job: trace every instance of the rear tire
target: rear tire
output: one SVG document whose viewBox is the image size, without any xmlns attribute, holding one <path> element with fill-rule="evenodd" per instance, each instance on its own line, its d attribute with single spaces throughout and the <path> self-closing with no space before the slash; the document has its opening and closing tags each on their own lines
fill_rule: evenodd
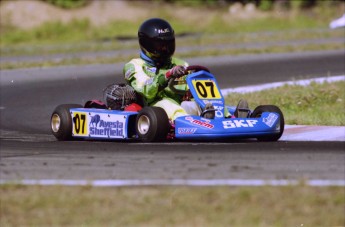
<svg viewBox="0 0 345 227">
<path fill-rule="evenodd" d="M 167 140 L 166 139 L 169 132 L 170 128 L 169 120 L 165 110 L 159 107 L 144 107 L 138 114 L 136 120 L 136 131 L 139 138 L 142 142 L 154 142 Z"/>
<path fill-rule="evenodd" d="M 252 118 L 260 118 L 263 112 L 271 112 L 278 113 L 280 118 L 279 127 L 279 133 L 271 135 L 267 135 L 258 137 L 256 138 L 260 141 L 277 141 L 282 136 L 284 129 L 285 123 L 283 114 L 279 107 L 272 105 L 263 105 L 256 107 L 252 114 L 251 115 Z"/>
<path fill-rule="evenodd" d="M 60 141 L 72 140 L 72 118 L 70 113 L 70 109 L 75 108 L 81 108 L 84 106 L 77 104 L 63 104 L 56 107 L 51 116 L 51 126 L 52 134 Z"/>
</svg>

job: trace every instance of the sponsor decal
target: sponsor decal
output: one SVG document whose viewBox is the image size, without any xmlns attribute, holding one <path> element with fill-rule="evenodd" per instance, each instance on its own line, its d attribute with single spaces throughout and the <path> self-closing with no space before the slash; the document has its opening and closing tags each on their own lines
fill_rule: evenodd
<svg viewBox="0 0 345 227">
<path fill-rule="evenodd" d="M 214 107 L 216 111 L 216 113 L 215 111 L 216 117 L 223 117 L 224 116 L 223 112 L 224 108 L 223 106 L 219 106 L 215 105 Z"/>
<path fill-rule="evenodd" d="M 160 34 L 169 33 L 170 31 L 170 29 L 168 28 L 164 28 L 166 29 L 157 29 L 157 32 Z"/>
<path fill-rule="evenodd" d="M 178 128 L 178 134 L 194 134 L 196 132 L 197 128 Z"/>
<path fill-rule="evenodd" d="M 267 116 L 269 117 L 263 118 L 263 123 L 264 123 L 270 127 L 272 127 L 278 118 L 277 114 L 271 113 Z"/>
<path fill-rule="evenodd" d="M 225 129 L 236 128 L 240 128 L 244 127 L 245 128 L 250 127 L 254 127 L 254 125 L 259 121 L 257 120 L 253 120 L 250 119 L 246 120 L 229 120 L 221 122 L 223 123 L 224 130 Z"/>
<path fill-rule="evenodd" d="M 98 127 L 97 126 L 100 121 L 100 115 L 96 114 L 98 115 L 91 116 L 91 120 L 89 125 L 94 127 Z"/>
<path fill-rule="evenodd" d="M 152 77 L 153 78 L 149 78 L 149 79 L 145 81 L 145 85 L 148 85 L 153 83 L 154 78 Z"/>
<path fill-rule="evenodd" d="M 128 69 L 125 73 L 125 78 L 128 79 L 129 79 L 129 78 L 133 73 L 132 69 Z"/>
<path fill-rule="evenodd" d="M 155 74 L 156 72 L 156 67 L 146 67 L 146 69 L 147 71 Z"/>
<path fill-rule="evenodd" d="M 207 128 L 211 129 L 214 128 L 214 125 L 209 123 L 209 121 L 204 121 L 196 119 L 195 119 L 192 117 L 186 117 L 185 119 L 196 125 L 197 125 Z"/>
<path fill-rule="evenodd" d="M 90 126 L 89 124 L 90 134 L 90 136 L 98 136 L 117 137 L 123 137 L 123 133 L 124 123 L 117 120 L 118 121 L 111 121 L 103 120 L 100 115 L 96 114 L 97 115 L 91 116 Z"/>
<path fill-rule="evenodd" d="M 225 103 L 221 100 L 211 100 L 213 101 L 207 100 L 203 100 L 203 101 L 205 104 L 210 103 L 215 104 L 213 105 L 217 104 L 221 106 L 225 105 L 223 104 Z"/>
</svg>

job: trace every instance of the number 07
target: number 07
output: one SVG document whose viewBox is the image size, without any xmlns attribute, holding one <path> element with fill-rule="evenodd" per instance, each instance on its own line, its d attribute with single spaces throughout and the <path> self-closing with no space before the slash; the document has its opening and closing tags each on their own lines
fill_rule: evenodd
<svg viewBox="0 0 345 227">
<path fill-rule="evenodd" d="M 221 98 L 221 97 L 218 90 L 213 81 L 197 81 L 194 83 L 195 89 L 196 89 L 199 96 L 201 96 L 201 98 L 207 98 L 212 99 L 216 98 Z"/>
</svg>

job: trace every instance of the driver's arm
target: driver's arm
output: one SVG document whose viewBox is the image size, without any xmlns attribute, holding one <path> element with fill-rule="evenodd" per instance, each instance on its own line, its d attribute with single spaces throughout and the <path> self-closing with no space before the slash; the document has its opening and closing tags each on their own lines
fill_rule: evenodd
<svg viewBox="0 0 345 227">
<path fill-rule="evenodd" d="M 125 80 L 139 93 L 146 98 L 148 102 L 152 102 L 156 97 L 158 92 L 162 89 L 167 86 L 167 79 L 165 76 L 167 70 L 160 70 L 159 74 L 155 75 L 155 72 L 148 71 L 143 65 L 140 60 L 135 59 L 126 64 L 123 70 L 125 76 Z"/>
</svg>

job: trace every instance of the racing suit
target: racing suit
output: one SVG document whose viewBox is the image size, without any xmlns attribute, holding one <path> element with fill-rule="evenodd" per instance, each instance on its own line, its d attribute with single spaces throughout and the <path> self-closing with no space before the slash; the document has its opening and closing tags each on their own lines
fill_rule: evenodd
<svg viewBox="0 0 345 227">
<path fill-rule="evenodd" d="M 170 69 L 177 65 L 188 66 L 188 63 L 180 59 L 172 57 L 170 62 L 160 68 L 156 67 L 155 63 L 142 52 L 141 53 L 140 58 L 133 59 L 124 66 L 123 73 L 126 81 L 135 89 L 138 94 L 142 96 L 146 105 L 160 107 L 165 110 L 169 119 L 174 121 L 178 117 L 188 115 L 185 109 L 181 107 L 181 103 L 182 99 L 181 95 L 176 94 L 167 87 L 168 81 L 165 75 Z M 187 90 L 187 86 L 184 77 L 176 79 L 179 83 L 175 87 L 181 90 Z M 192 109 L 198 108 L 194 101 L 195 105 Z"/>
</svg>

